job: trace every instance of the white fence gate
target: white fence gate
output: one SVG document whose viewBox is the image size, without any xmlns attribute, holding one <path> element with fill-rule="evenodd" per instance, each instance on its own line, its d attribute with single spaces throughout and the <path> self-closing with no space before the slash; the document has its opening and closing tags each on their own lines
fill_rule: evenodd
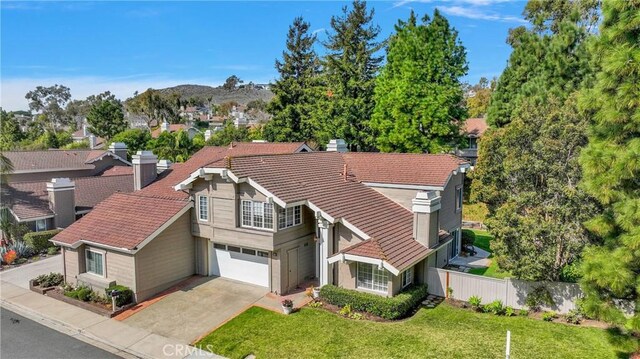
<svg viewBox="0 0 640 359">
<path fill-rule="evenodd" d="M 532 282 L 508 278 L 504 279 L 498 279 L 443 269 L 433 268 L 428 268 L 427 275 L 428 292 L 434 295 L 446 297 L 447 287 L 452 289 L 452 298 L 465 301 L 474 295 L 482 298 L 483 305 L 499 299 L 506 306 L 510 306 L 517 309 L 524 308 L 527 295 L 536 287 L 543 285 L 549 290 L 556 304 L 552 307 L 543 307 L 544 310 L 552 310 L 562 314 L 576 308 L 576 300 L 581 297 L 582 293 L 578 285 L 574 283 L 552 282 Z"/>
</svg>

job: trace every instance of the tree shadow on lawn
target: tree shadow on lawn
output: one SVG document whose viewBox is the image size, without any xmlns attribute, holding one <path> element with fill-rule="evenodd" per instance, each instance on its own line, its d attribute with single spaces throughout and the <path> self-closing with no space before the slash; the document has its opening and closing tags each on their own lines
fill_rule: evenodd
<svg viewBox="0 0 640 359">
<path fill-rule="evenodd" d="M 605 330 L 607 334 L 608 341 L 617 348 L 626 348 L 624 349 L 616 351 L 616 356 L 619 358 L 638 358 L 632 354 L 639 352 L 637 337 L 636 338 L 628 332 L 624 332 L 621 328 L 617 327 L 610 327 Z M 630 347 L 634 344 L 629 343 L 632 342 L 636 342 L 633 348 Z"/>
</svg>

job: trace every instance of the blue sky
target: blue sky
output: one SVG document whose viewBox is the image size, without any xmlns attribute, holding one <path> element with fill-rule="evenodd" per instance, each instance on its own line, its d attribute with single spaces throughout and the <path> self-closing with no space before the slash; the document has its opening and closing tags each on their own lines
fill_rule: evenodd
<svg viewBox="0 0 640 359">
<path fill-rule="evenodd" d="M 27 109 L 25 93 L 38 85 L 64 84 L 69 87 L 74 98 L 83 98 L 89 95 L 110 90 L 122 99 L 132 96 L 133 92 L 187 83 L 219 85 L 232 73 L 244 80 L 262 83 L 275 80 L 274 59 L 281 57 L 288 27 L 296 16 L 303 16 L 320 38 L 325 39 L 331 16 L 339 14 L 346 2 L 331 1 L 311 2 L 149 2 L 8 2 L 3 0 L 0 4 L 1 16 L 1 106 L 8 110 Z M 437 6 L 459 32 L 459 36 L 468 53 L 469 73 L 465 80 L 475 83 L 481 76 L 490 77 L 499 75 L 508 60 L 510 48 L 505 42 L 509 28 L 524 24 L 521 14 L 526 2 L 501 0 L 452 0 L 446 1 L 421 0 L 417 1 L 373 1 L 368 4 L 375 9 L 374 22 L 382 27 L 381 39 L 391 34 L 398 19 L 406 19 L 412 8 L 420 15 L 431 14 Z M 324 50 L 318 44 L 318 53 Z"/>
</svg>

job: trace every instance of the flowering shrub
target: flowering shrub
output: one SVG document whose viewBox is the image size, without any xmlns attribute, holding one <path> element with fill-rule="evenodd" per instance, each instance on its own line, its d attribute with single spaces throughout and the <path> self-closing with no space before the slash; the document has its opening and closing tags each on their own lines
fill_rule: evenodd
<svg viewBox="0 0 640 359">
<path fill-rule="evenodd" d="M 17 254 L 15 250 L 8 250 L 4 255 L 2 259 L 6 264 L 11 264 L 17 258 Z"/>
</svg>

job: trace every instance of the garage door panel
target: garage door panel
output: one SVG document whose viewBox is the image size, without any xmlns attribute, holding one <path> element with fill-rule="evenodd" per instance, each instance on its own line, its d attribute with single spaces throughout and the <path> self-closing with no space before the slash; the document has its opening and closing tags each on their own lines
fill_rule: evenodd
<svg viewBox="0 0 640 359">
<path fill-rule="evenodd" d="M 211 268 L 211 275 L 219 276 L 240 281 L 258 285 L 268 287 L 269 281 L 268 258 L 247 254 L 218 249 L 213 249 Z"/>
</svg>

